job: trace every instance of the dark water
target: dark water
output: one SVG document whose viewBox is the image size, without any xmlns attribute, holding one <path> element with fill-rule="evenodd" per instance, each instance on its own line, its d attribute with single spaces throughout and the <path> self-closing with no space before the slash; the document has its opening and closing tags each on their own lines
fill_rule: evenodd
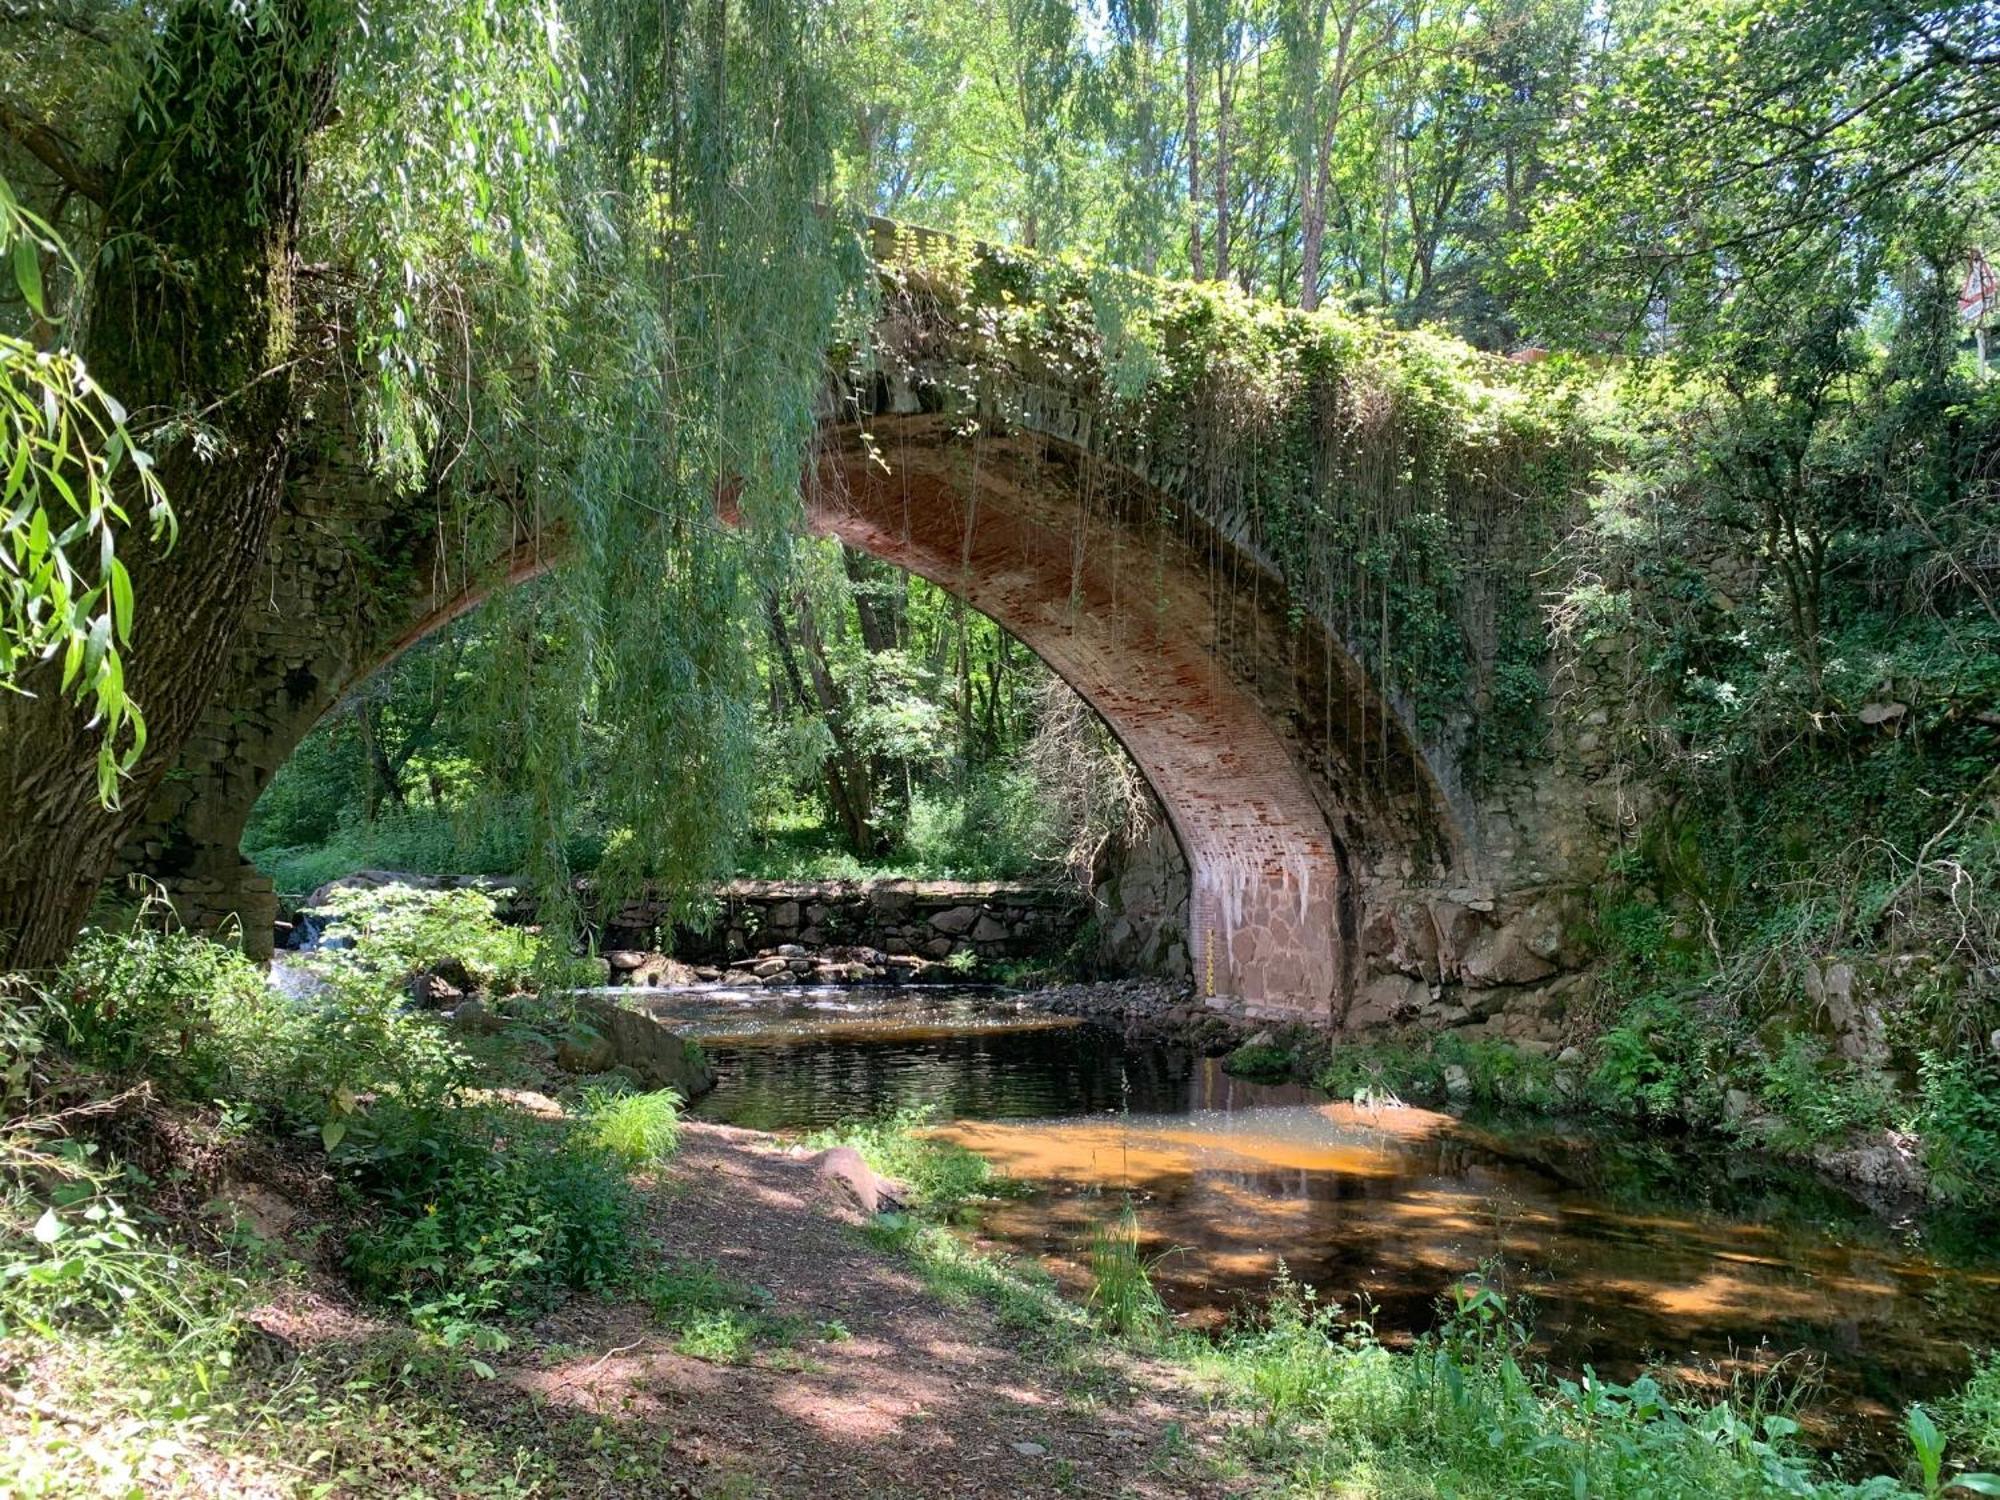
<svg viewBox="0 0 2000 1500">
<path fill-rule="evenodd" d="M 1162 1294 L 1190 1324 L 1217 1325 L 1266 1287 L 1279 1269 L 1368 1316 L 1388 1343 L 1432 1327 L 1439 1298 L 1469 1274 L 1500 1285 L 1531 1321 L 1537 1346 L 1556 1366 L 1626 1376 L 1651 1366 L 1704 1390 L 1762 1378 L 1805 1387 L 1807 1425 L 1824 1444 L 1884 1452 L 1904 1404 L 1952 1389 L 1969 1371 L 1968 1347 L 2000 1346 L 2000 1237 L 1914 1221 L 1894 1225 L 1807 1173 L 1691 1140 L 1632 1137 L 1586 1125 L 1449 1117 L 1417 1109 L 1358 1110 L 1307 1090 L 1250 1085 L 1181 1050 L 1127 1046 L 1120 1037 L 1031 1011 L 991 991 L 662 992 L 655 1003 L 704 1037 L 722 1079 L 696 1115 L 769 1129 L 806 1128 L 912 1108 L 933 1111 L 948 1133 L 1039 1188 L 988 1213 L 983 1233 L 1079 1282 L 1092 1227 L 1133 1203 Z"/>
</svg>

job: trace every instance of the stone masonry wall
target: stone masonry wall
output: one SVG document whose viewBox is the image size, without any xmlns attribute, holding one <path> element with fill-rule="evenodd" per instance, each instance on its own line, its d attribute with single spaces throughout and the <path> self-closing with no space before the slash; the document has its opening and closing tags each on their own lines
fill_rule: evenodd
<svg viewBox="0 0 2000 1500">
<path fill-rule="evenodd" d="M 1186 861 L 1167 823 L 1161 818 L 1133 846 L 1114 849 L 1092 891 L 1098 926 L 1097 960 L 1101 967 L 1112 973 L 1186 980 L 1192 973 L 1188 934 L 1189 881 Z"/>
<path fill-rule="evenodd" d="M 941 960 L 963 953 L 983 963 L 1008 960 L 1047 961 L 1064 953 L 1088 915 L 1088 901 L 1074 888 L 1027 883 L 889 880 L 837 882 L 734 882 L 718 891 L 716 919 L 706 932 L 681 927 L 671 935 L 673 956 L 695 963 L 727 963 L 751 953 L 794 944 L 809 952 L 830 947 L 867 947 L 889 955 Z M 645 899 L 629 903 L 604 921 L 601 942 L 606 949 L 659 948 L 664 905 Z"/>
</svg>

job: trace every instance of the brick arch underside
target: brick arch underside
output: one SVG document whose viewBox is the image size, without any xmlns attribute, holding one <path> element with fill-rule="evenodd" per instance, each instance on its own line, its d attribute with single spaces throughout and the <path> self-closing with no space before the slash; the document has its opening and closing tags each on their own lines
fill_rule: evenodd
<svg viewBox="0 0 2000 1500">
<path fill-rule="evenodd" d="M 935 582 L 1006 627 L 1090 703 L 1132 756 L 1162 804 L 1190 870 L 1189 943 L 1197 986 L 1241 1001 L 1251 1014 L 1338 1022 L 1355 988 L 1362 895 L 1355 853 L 1408 872 L 1449 862 L 1454 841 L 1441 799 L 1395 721 L 1369 694 L 1351 660 L 1286 614 L 1281 589 L 1250 585 L 1235 554 L 1156 520 L 1160 502 L 1128 477 L 1106 471 L 1077 450 L 1037 434 L 966 438 L 963 424 L 938 415 L 886 416 L 826 431 L 807 506 L 812 529 Z"/>
</svg>

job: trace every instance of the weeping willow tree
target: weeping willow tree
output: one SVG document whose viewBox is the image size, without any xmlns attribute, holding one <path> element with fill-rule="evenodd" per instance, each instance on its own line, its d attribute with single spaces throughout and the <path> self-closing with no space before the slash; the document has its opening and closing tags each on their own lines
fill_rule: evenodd
<svg viewBox="0 0 2000 1500">
<path fill-rule="evenodd" d="M 515 618 L 512 659 L 494 672 L 491 718 L 513 784 L 532 791 L 554 831 L 577 770 L 583 704 L 630 776 L 613 798 L 636 847 L 678 849 L 691 868 L 709 861 L 730 809 L 740 710 L 738 578 L 768 541 L 726 534 L 712 522 L 717 484 L 727 480 L 747 518 L 767 523 L 792 503 L 827 341 L 848 278 L 835 223 L 818 213 L 828 157 L 815 8 L 758 0 L 184 0 L 153 7 L 57 0 L 0 16 L 0 173 L 78 250 L 74 272 L 57 263 L 22 320 L 25 340 L 71 357 L 120 402 L 178 521 L 178 534 L 119 536 L 119 596 L 133 600 L 118 654 L 123 693 L 142 710 L 146 736 L 64 691 L 62 654 L 31 656 L 0 701 L 0 958 L 29 969 L 61 957 L 146 802 L 209 706 L 261 570 L 303 424 L 334 415 L 374 477 L 427 506 L 467 566 L 525 545 L 559 555 L 555 612 Z M 99 784 L 107 736 L 116 782 Z"/>
</svg>

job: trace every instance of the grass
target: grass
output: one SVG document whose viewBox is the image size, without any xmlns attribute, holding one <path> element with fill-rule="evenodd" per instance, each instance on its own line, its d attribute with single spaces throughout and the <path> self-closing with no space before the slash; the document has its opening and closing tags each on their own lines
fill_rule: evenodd
<svg viewBox="0 0 2000 1500">
<path fill-rule="evenodd" d="M 848 1123 L 809 1135 L 804 1144 L 816 1150 L 845 1145 L 859 1151 L 872 1169 L 905 1185 L 927 1215 L 946 1221 L 958 1217 L 966 1207 L 983 1199 L 1018 1195 L 1028 1188 L 996 1172 L 986 1159 L 966 1148 L 926 1133 L 934 1117 L 923 1110 L 905 1110 L 875 1122 Z"/>
<path fill-rule="evenodd" d="M 1722 1403 L 1680 1397 L 1647 1376 L 1626 1384 L 1561 1378 L 1527 1360 L 1527 1334 L 1499 1292 L 1474 1285 L 1446 1310 L 1442 1328 L 1405 1352 L 1386 1349 L 1364 1322 L 1347 1320 L 1282 1275 L 1263 1311 L 1219 1338 L 1164 1337 L 1167 1319 L 1140 1247 L 1140 1224 L 1130 1205 L 1095 1231 L 1089 1244 L 1093 1286 L 1087 1310 L 1067 1301 L 1039 1267 L 982 1251 L 948 1227 L 948 1219 L 998 1181 L 970 1153 L 929 1138 L 908 1118 L 841 1131 L 878 1168 L 927 1185 L 910 1212 L 879 1215 L 864 1231 L 873 1243 L 906 1259 L 945 1303 L 983 1302 L 1039 1356 L 1079 1371 L 1094 1369 L 1113 1341 L 1146 1341 L 1211 1388 L 1237 1419 L 1231 1435 L 1235 1465 L 1260 1481 L 1259 1495 L 1321 1500 L 1504 1500 L 1585 1496 L 1592 1500 L 1780 1500 L 1908 1500 L 1915 1496 L 2000 1494 L 2000 1478 L 1962 1472 L 1962 1464 L 1982 1460 L 2000 1428 L 2000 1360 L 1990 1359 L 1945 1415 L 1945 1426 L 1928 1449 L 1919 1439 L 1930 1420 L 1913 1408 L 1911 1481 L 1887 1474 L 1855 1483 L 1833 1477 L 1798 1443 L 1799 1423 L 1767 1390 L 1751 1388 Z"/>
<path fill-rule="evenodd" d="M 1158 1336 L 1168 1325 L 1168 1312 L 1153 1283 L 1149 1267 L 1139 1252 L 1140 1227 L 1137 1214 L 1128 1202 L 1117 1217 L 1095 1227 L 1089 1241 L 1089 1259 L 1094 1283 L 1089 1304 L 1103 1326 L 1120 1337 L 1149 1340 Z"/>
<path fill-rule="evenodd" d="M 681 1260 L 659 1267 L 642 1288 L 642 1299 L 648 1303 L 656 1321 L 676 1335 L 676 1349 L 687 1356 L 719 1364 L 743 1364 L 759 1351 L 789 1349 L 807 1335 L 808 1325 L 801 1316 L 772 1312 L 773 1299 L 767 1289 L 725 1277 L 712 1262 Z"/>
<path fill-rule="evenodd" d="M 1968 1457 L 1983 1464 L 2000 1468 L 2000 1351 L 1988 1351 L 1976 1361 L 1973 1377 L 1939 1412 L 1940 1422 L 1948 1438 L 1959 1446 Z"/>
<path fill-rule="evenodd" d="M 1238 1047 L 1224 1058 L 1223 1067 L 1231 1075 L 1256 1081 L 1279 1082 L 1289 1079 L 1294 1071 L 1294 1055 L 1290 1049 L 1271 1044 L 1250 1042 Z"/>
<path fill-rule="evenodd" d="M 679 1114 L 683 1101 L 673 1089 L 642 1093 L 592 1088 L 584 1093 L 585 1133 L 588 1140 L 631 1169 L 657 1165 L 672 1155 L 679 1142 Z"/>
<path fill-rule="evenodd" d="M 1184 1344 L 1183 1356 L 1250 1418 L 1234 1435 L 1241 1461 L 1270 1479 L 1278 1496 L 1472 1500 L 1476 1497 L 1589 1497 L 1593 1500 L 1703 1500 L 1716 1495 L 1751 1500 L 1897 1500 L 1914 1495 L 2000 1494 L 2000 1479 L 1943 1471 L 1917 1489 L 1890 1475 L 1853 1483 L 1831 1477 L 1797 1445 L 1798 1424 L 1782 1406 L 1767 1406 L 1758 1390 L 1717 1405 L 1680 1399 L 1648 1376 L 1623 1385 L 1595 1378 L 1559 1379 L 1525 1361 L 1522 1336 L 1497 1294 L 1483 1289 L 1453 1308 L 1440 1329 L 1405 1354 L 1384 1349 L 1366 1324 L 1346 1321 L 1303 1289 L 1281 1278 L 1262 1316 L 1211 1345 Z"/>
</svg>

